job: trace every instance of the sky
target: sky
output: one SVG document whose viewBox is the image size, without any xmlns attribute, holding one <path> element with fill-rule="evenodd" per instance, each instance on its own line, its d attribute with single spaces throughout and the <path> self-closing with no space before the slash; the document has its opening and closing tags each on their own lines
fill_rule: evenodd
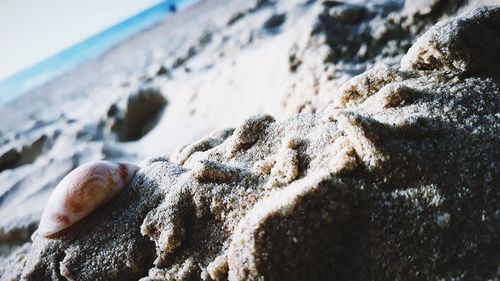
<svg viewBox="0 0 500 281">
<path fill-rule="evenodd" d="M 162 0 L 0 0 L 0 80 L 5 78 L 69 47 L 157 3 Z"/>
</svg>

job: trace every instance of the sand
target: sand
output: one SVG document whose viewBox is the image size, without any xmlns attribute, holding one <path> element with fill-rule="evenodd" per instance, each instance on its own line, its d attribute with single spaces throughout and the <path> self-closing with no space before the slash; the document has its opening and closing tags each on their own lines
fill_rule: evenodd
<svg viewBox="0 0 500 281">
<path fill-rule="evenodd" d="M 208 1 L 189 10 L 194 14 L 217 2 L 216 19 L 207 15 L 195 21 L 207 28 L 174 54 L 168 55 L 167 47 L 140 72 L 86 95 L 75 116 L 65 115 L 50 122 L 37 122 L 14 138 L 12 129 L 5 128 L 3 149 L 15 151 L 1 154 L 8 168 L 1 171 L 1 214 L 13 213 L 2 220 L 4 256 L 0 261 L 1 280 L 366 280 L 493 280 L 498 277 L 500 225 L 499 220 L 500 98 L 499 93 L 500 7 L 475 8 L 480 2 L 463 3 L 432 1 L 375 4 L 299 1 L 227 3 Z M 97 158 L 143 162 L 139 171 L 126 191 L 76 224 L 49 240 L 34 233 L 44 199 L 63 175 L 82 162 Z M 120 46 L 126 51 L 149 35 L 154 39 L 168 26 L 167 22 Z M 15 203 L 30 206 L 29 212 L 15 212 Z M 137 127 L 133 120 L 143 120 Z"/>
</svg>

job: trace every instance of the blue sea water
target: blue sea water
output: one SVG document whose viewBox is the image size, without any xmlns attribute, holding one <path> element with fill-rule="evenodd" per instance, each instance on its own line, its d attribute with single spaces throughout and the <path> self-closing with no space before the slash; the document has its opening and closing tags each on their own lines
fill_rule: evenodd
<svg viewBox="0 0 500 281">
<path fill-rule="evenodd" d="M 88 60 L 102 54 L 129 37 L 159 22 L 172 13 L 198 1 L 199 0 L 167 0 L 159 3 L 83 41 L 64 50 L 30 67 L 0 81 L 0 105 L 4 104 L 17 98 L 27 91 L 43 84 Z"/>
</svg>

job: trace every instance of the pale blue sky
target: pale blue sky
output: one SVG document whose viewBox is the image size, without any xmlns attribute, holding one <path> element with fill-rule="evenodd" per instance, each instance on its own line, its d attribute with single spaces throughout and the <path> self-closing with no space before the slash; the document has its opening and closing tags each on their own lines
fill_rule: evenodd
<svg viewBox="0 0 500 281">
<path fill-rule="evenodd" d="M 0 80 L 5 78 L 42 60 L 84 39 L 157 3 L 162 0 L 0 0 Z"/>
</svg>

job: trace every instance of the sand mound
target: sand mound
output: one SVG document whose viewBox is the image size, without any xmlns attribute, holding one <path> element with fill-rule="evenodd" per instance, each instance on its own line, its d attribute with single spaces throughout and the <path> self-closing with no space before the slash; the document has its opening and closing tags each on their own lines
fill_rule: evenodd
<svg viewBox="0 0 500 281">
<path fill-rule="evenodd" d="M 26 164 L 33 163 L 38 156 L 51 144 L 52 140 L 47 135 L 43 134 L 32 141 L 28 140 L 28 144 L 23 145 L 20 147 L 11 147 L 7 145 L 3 147 L 4 151 L 0 156 L 0 172 L 7 169 L 13 169 Z"/>
<path fill-rule="evenodd" d="M 485 7 L 474 14 L 457 19 L 444 21 L 435 25 L 410 48 L 407 55 L 402 59 L 401 66 L 404 69 L 429 70 L 444 70 L 457 73 L 466 72 L 476 72 L 489 67 L 500 52 L 500 9 L 489 9 Z"/>
<path fill-rule="evenodd" d="M 500 140 L 499 131 L 500 94 L 498 82 L 498 57 L 492 52 L 482 52 L 483 45 L 473 43 L 489 36 L 488 42 L 496 42 L 500 27 L 493 16 L 499 13 L 499 7 L 485 7 L 432 28 L 417 41 L 406 55 L 400 70 L 389 66 L 378 66 L 348 81 L 334 96 L 334 102 L 321 112 L 300 114 L 279 122 L 271 116 L 263 114 L 249 118 L 238 127 L 216 132 L 197 142 L 180 149 L 168 158 L 152 159 L 140 170 L 130 187 L 111 202 L 54 239 L 47 239 L 34 235 L 32 251 L 19 260 L 25 264 L 22 274 L 23 280 L 110 280 L 204 280 L 365 280 L 369 279 L 382 280 L 494 279 L 497 273 L 500 229 L 498 221 Z M 479 54 L 492 62 L 479 64 L 473 58 Z M 455 34 L 445 38 L 439 34 Z"/>
</svg>

